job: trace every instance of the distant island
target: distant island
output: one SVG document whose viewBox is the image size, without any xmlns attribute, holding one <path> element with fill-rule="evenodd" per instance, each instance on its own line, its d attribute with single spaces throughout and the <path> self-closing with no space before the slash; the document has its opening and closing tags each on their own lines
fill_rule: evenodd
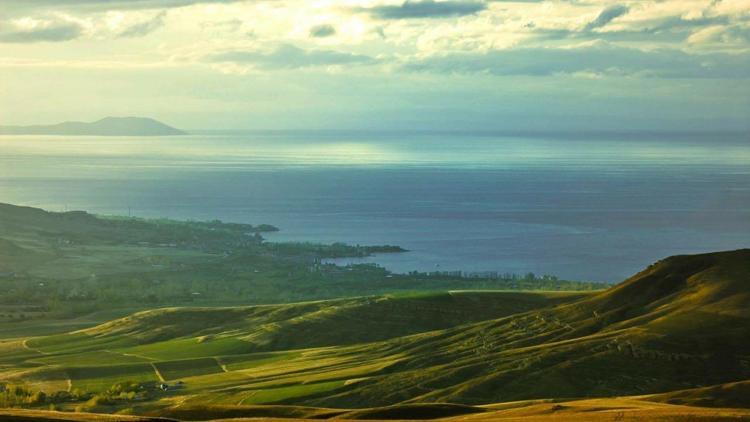
<svg viewBox="0 0 750 422">
<path fill-rule="evenodd" d="M 0 126 L 0 135 L 79 135 L 102 136 L 162 136 L 185 135 L 185 132 L 150 118 L 138 117 L 107 117 L 93 122 L 66 122 L 50 125 L 16 126 Z"/>
</svg>

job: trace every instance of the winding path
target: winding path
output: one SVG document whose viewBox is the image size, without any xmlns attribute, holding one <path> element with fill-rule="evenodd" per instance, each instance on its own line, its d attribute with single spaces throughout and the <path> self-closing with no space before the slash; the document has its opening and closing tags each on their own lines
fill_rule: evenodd
<svg viewBox="0 0 750 422">
<path fill-rule="evenodd" d="M 150 363 L 151 366 L 155 372 L 160 382 L 164 383 L 166 381 L 163 376 L 154 363 Z"/>
</svg>

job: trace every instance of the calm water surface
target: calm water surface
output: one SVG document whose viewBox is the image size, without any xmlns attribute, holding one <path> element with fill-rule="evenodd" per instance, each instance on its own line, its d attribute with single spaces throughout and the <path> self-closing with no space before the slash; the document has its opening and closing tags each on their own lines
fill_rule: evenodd
<svg viewBox="0 0 750 422">
<path fill-rule="evenodd" d="M 191 219 L 205 219 L 274 224 L 283 230 L 270 239 L 375 244 L 397 244 L 411 250 L 407 253 L 382 255 L 367 259 L 398 272 L 417 270 L 493 270 L 522 273 L 530 271 L 576 279 L 618 281 L 657 259 L 672 254 L 750 247 L 750 139 L 731 135 L 677 136 L 647 136 L 535 138 L 466 135 L 299 133 L 208 134 L 165 138 L 119 138 L 27 136 L 0 136 L 0 202 L 37 206 L 52 210 L 83 209 L 98 213 Z"/>
</svg>

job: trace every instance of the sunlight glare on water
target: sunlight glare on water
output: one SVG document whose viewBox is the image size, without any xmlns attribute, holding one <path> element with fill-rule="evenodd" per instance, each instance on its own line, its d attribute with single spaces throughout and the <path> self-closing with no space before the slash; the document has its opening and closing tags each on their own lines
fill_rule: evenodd
<svg viewBox="0 0 750 422">
<path fill-rule="evenodd" d="M 750 225 L 750 148 L 745 139 L 722 135 L 699 142 L 692 138 L 647 136 L 546 138 L 424 134 L 294 133 L 209 134 L 180 137 L 96 137 L 0 136 L 0 201 L 54 210 L 81 209 L 107 214 L 133 213 L 142 216 L 277 224 L 283 231 L 270 236 L 272 240 L 401 245 L 411 252 L 365 258 L 398 272 L 460 269 L 547 273 L 568 278 L 616 281 L 665 255 L 745 247 Z"/>
</svg>

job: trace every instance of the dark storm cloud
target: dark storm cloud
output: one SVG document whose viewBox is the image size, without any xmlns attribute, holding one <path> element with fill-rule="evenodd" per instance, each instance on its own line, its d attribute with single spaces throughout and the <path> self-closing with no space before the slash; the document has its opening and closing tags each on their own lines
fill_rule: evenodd
<svg viewBox="0 0 750 422">
<path fill-rule="evenodd" d="M 290 45 L 282 45 L 275 49 L 267 52 L 236 50 L 227 51 L 210 55 L 203 59 L 208 62 L 219 63 L 229 63 L 246 64 L 261 68 L 274 69 L 291 69 L 335 65 L 359 65 L 375 63 L 375 59 L 369 56 L 361 55 L 330 50 L 306 50 Z"/>
<path fill-rule="evenodd" d="M 438 2 L 433 0 L 408 0 L 400 5 L 384 5 L 358 9 L 359 11 L 367 13 L 376 18 L 386 20 L 411 19 L 427 19 L 457 17 L 476 14 L 486 9 L 488 5 L 481 1 L 470 1 L 464 0 L 442 1 Z"/>
</svg>

